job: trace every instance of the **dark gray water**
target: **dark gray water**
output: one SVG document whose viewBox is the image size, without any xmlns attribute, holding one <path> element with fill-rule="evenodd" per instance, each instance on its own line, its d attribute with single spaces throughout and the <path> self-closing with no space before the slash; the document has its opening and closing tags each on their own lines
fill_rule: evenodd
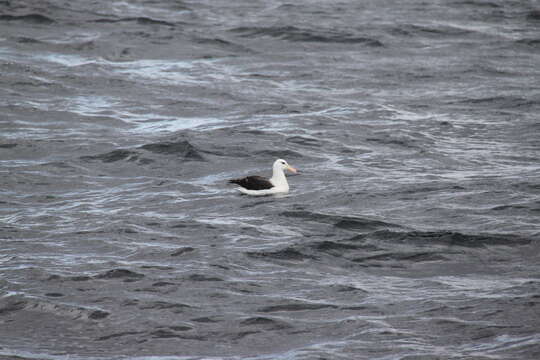
<svg viewBox="0 0 540 360">
<path fill-rule="evenodd" d="M 540 359 L 540 3 L 536 1 L 479 0 L 399 1 L 178 1 L 156 0 L 122 1 L 2 0 L 0 8 L 0 359 L 342 359 Z M 289 178 L 289 196 L 256 198 L 241 195 L 225 180 L 253 173 L 268 175 L 273 161 L 279 156 L 303 172 Z"/>
</svg>

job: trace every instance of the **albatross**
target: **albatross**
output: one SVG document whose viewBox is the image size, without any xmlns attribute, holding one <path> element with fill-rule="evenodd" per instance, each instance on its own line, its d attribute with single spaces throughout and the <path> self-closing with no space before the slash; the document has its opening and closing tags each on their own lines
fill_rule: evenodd
<svg viewBox="0 0 540 360">
<path fill-rule="evenodd" d="M 247 176 L 247 177 L 229 180 L 229 183 L 233 183 L 239 185 L 238 191 L 248 195 L 257 196 L 276 194 L 286 194 L 289 190 L 289 186 L 284 171 L 287 170 L 293 173 L 297 173 L 297 170 L 289 165 L 284 159 L 278 159 L 273 164 L 273 172 L 272 177 L 268 179 L 260 176 Z"/>
</svg>

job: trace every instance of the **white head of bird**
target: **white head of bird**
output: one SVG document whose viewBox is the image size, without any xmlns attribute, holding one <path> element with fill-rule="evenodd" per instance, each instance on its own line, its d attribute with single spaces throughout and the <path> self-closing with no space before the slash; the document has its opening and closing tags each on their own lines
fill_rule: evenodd
<svg viewBox="0 0 540 360">
<path fill-rule="evenodd" d="M 279 159 L 275 161 L 273 165 L 273 172 L 275 176 L 277 170 L 281 170 L 281 172 L 287 170 L 293 173 L 297 173 L 297 170 L 288 164 L 287 161 L 286 161 L 282 159 Z"/>
</svg>

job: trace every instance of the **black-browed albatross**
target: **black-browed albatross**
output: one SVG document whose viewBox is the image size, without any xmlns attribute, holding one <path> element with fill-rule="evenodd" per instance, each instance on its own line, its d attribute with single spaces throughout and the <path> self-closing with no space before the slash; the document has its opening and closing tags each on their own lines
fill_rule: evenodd
<svg viewBox="0 0 540 360">
<path fill-rule="evenodd" d="M 288 170 L 293 173 L 297 173 L 297 170 L 289 165 L 284 159 L 277 159 L 273 165 L 273 172 L 272 177 L 268 179 L 260 176 L 247 176 L 247 177 L 229 180 L 229 183 L 233 183 L 241 186 L 237 189 L 243 193 L 248 195 L 257 196 L 276 194 L 286 194 L 289 190 L 289 186 L 283 170 Z"/>
</svg>

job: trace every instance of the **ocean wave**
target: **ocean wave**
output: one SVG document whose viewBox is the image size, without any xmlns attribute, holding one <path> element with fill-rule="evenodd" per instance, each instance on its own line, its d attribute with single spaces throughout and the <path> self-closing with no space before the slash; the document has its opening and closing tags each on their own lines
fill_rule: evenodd
<svg viewBox="0 0 540 360">
<path fill-rule="evenodd" d="M 174 23 L 162 20 L 159 20 L 147 17 L 127 17 L 125 18 L 118 18 L 114 19 L 104 18 L 93 20 L 93 22 L 100 23 L 113 23 L 130 22 L 134 22 L 140 25 L 157 25 L 173 27 L 177 25 Z"/>
<path fill-rule="evenodd" d="M 145 144 L 133 150 L 123 149 L 118 149 L 105 153 L 94 155 L 85 155 L 80 157 L 81 160 L 86 161 L 100 161 L 105 163 L 109 163 L 121 161 L 128 161 L 130 162 L 137 161 L 142 164 L 147 164 L 155 161 L 144 156 L 144 152 L 138 151 L 140 150 L 161 155 L 174 155 L 186 161 L 206 161 L 200 150 L 184 139 L 177 141 L 167 141 Z"/>
<path fill-rule="evenodd" d="M 364 218 L 351 216 L 338 215 L 319 213 L 321 212 L 314 212 L 303 210 L 295 210 L 293 211 L 285 211 L 279 214 L 282 216 L 290 218 L 298 218 L 306 220 L 331 224 L 338 228 L 353 231 L 362 231 L 369 232 L 383 228 L 400 228 L 401 226 L 383 221 Z"/>
<path fill-rule="evenodd" d="M 489 246 L 505 246 L 525 245 L 530 244 L 532 240 L 518 235 L 510 234 L 466 234 L 458 232 L 446 231 L 435 231 L 427 232 L 419 231 L 399 232 L 387 230 L 381 230 L 370 235 L 379 240 L 392 242 L 412 244 L 423 244 L 442 245 L 466 247 L 470 247 L 475 248 Z"/>
<path fill-rule="evenodd" d="M 356 36 L 352 34 L 330 30 L 325 31 L 299 28 L 295 26 L 278 26 L 274 27 L 240 27 L 229 30 L 245 37 L 251 37 L 255 38 L 265 36 L 281 39 L 294 42 L 314 42 L 325 43 L 348 44 L 360 44 L 372 47 L 384 47 L 383 43 L 378 40 L 366 37 Z"/>
<path fill-rule="evenodd" d="M 55 20 L 44 15 L 38 14 L 15 15 L 5 14 L 7 15 L 0 15 L 0 21 L 19 21 L 34 24 L 50 25 L 55 23 Z"/>
<path fill-rule="evenodd" d="M 0 299 L 0 315 L 17 312 L 24 311 L 46 313 L 50 313 L 54 315 L 80 320 L 101 320 L 108 317 L 110 313 L 100 309 L 68 304 L 51 302 L 45 300 L 41 300 L 37 298 L 33 298 L 20 295 L 15 295 Z"/>
</svg>

